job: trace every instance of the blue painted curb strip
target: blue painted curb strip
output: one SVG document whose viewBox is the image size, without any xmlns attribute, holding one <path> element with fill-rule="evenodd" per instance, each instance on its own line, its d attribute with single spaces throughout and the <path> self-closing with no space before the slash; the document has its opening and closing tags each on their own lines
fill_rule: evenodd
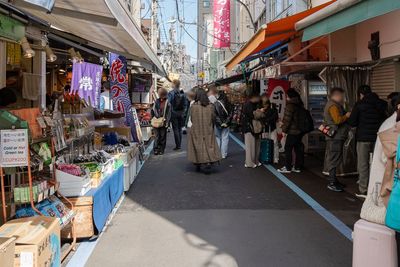
<svg viewBox="0 0 400 267">
<path fill-rule="evenodd" d="M 349 240 L 352 241 L 352 230 L 345 224 L 330 212 L 323 207 L 309 195 L 301 189 L 295 184 L 285 176 L 277 171 L 273 166 L 269 165 L 263 165 L 267 169 L 282 182 L 301 198 L 305 202 L 316 212 L 321 216 L 330 224 Z M 245 149 L 245 144 L 231 133 L 230 136 L 241 148 Z"/>
</svg>

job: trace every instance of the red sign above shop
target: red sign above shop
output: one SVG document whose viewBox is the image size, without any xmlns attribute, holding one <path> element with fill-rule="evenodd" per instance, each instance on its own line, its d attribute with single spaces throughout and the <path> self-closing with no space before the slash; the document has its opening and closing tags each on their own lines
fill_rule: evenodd
<svg viewBox="0 0 400 267">
<path fill-rule="evenodd" d="M 214 28 L 214 41 L 213 46 L 216 48 L 223 48 L 230 47 L 230 0 L 215 0 L 213 7 L 213 12 L 214 22 L 213 20 Z"/>
</svg>

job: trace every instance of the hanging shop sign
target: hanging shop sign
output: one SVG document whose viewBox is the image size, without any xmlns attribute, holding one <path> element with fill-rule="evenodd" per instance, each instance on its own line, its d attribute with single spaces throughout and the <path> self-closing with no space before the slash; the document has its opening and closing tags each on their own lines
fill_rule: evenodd
<svg viewBox="0 0 400 267">
<path fill-rule="evenodd" d="M 289 88 L 289 82 L 285 80 L 273 79 L 268 79 L 268 85 L 267 94 L 269 98 L 271 103 L 275 104 L 278 110 L 279 118 L 283 119 L 285 107 L 286 107 L 286 95 Z"/>
<path fill-rule="evenodd" d="M 109 60 L 110 64 L 110 76 L 111 96 L 113 104 L 114 110 L 125 113 L 126 124 L 131 127 L 131 130 L 133 141 L 139 142 L 139 139 L 132 111 L 132 106 L 128 90 L 128 83 L 126 75 L 127 73 L 127 62 L 126 58 L 117 54 L 110 53 Z"/>
<path fill-rule="evenodd" d="M 214 39 L 213 46 L 216 48 L 225 48 L 230 47 L 230 0 L 215 0 L 213 5 L 214 29 Z"/>
<path fill-rule="evenodd" d="M 83 62 L 85 63 L 74 63 L 73 66 L 71 88 L 71 92 L 78 92 L 79 96 L 84 99 L 94 107 L 99 107 L 99 101 L 101 86 L 101 82 L 103 66 L 94 64 Z"/>
<path fill-rule="evenodd" d="M 0 167 L 11 167 L 28 166 L 28 133 L 27 129 L 18 129 L 14 130 L 0 130 Z"/>
<path fill-rule="evenodd" d="M 0 37 L 3 37 L 11 40 L 18 41 L 22 39 L 25 35 L 25 25 L 23 24 L 19 21 L 8 16 L 6 16 L 2 14 L 0 14 Z"/>
</svg>

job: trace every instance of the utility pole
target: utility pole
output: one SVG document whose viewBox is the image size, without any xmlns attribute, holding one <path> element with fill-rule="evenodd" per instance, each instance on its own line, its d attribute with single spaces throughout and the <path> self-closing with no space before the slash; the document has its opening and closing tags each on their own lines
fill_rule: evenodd
<svg viewBox="0 0 400 267">
<path fill-rule="evenodd" d="M 158 0 L 152 0 L 151 5 L 152 12 L 151 19 L 151 46 L 153 50 L 157 53 L 158 47 L 158 38 L 159 34 L 158 29 Z"/>
</svg>

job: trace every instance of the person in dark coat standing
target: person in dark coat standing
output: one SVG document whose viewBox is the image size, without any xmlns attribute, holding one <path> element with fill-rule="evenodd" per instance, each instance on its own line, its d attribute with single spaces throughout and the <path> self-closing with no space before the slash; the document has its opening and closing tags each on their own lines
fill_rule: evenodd
<svg viewBox="0 0 400 267">
<path fill-rule="evenodd" d="M 258 112 L 262 112 L 265 110 L 260 109 L 260 96 L 256 94 L 252 94 L 244 105 L 242 115 L 242 131 L 244 135 L 246 156 L 245 165 L 246 168 L 255 168 L 261 166 L 259 159 L 260 151 L 260 136 L 261 132 L 259 133 L 255 133 L 253 127 L 253 120 L 257 120 L 254 115 Z"/>
<path fill-rule="evenodd" d="M 158 128 L 154 128 L 156 138 L 155 140 L 154 155 L 160 155 L 164 154 L 167 138 L 167 128 L 170 122 L 171 116 L 171 105 L 168 100 L 167 95 L 168 97 L 168 91 L 164 88 L 160 88 L 158 92 L 159 98 L 155 102 L 153 108 L 151 112 L 152 117 L 160 118 L 163 117 L 165 118 L 164 126 Z"/>
<path fill-rule="evenodd" d="M 188 132 L 188 158 L 192 163 L 196 165 L 198 171 L 200 171 L 201 165 L 205 165 L 208 170 L 212 164 L 220 161 L 222 157 L 216 140 L 215 131 L 215 108 L 210 102 L 204 89 L 198 89 L 196 93 L 195 101 L 190 108 L 190 117 L 192 125 Z"/>
<path fill-rule="evenodd" d="M 185 115 L 187 114 L 188 105 L 189 103 L 184 92 L 180 87 L 180 81 L 175 79 L 172 83 L 173 90 L 168 93 L 168 99 L 170 103 L 172 108 L 171 119 L 172 128 L 174 133 L 175 145 L 174 151 L 181 149 L 182 135 L 183 134 L 182 130 L 184 126 L 185 119 Z"/>
<path fill-rule="evenodd" d="M 366 197 L 368 187 L 370 168 L 370 154 L 373 153 L 378 130 L 381 125 L 387 117 L 387 102 L 379 98 L 377 94 L 373 93 L 371 89 L 368 85 L 363 85 L 358 90 L 359 101 L 355 104 L 348 122 L 351 127 L 356 127 L 357 155 L 357 168 L 359 175 L 359 182 L 358 180 L 359 190 L 356 195 L 360 197 Z"/>
<path fill-rule="evenodd" d="M 304 135 L 299 127 L 299 119 L 298 115 L 301 110 L 304 106 L 299 93 L 294 89 L 290 88 L 287 93 L 287 102 L 282 123 L 282 133 L 286 136 L 285 149 L 285 166 L 277 170 L 282 173 L 289 173 L 294 172 L 299 173 L 304 166 L 304 144 L 302 143 L 302 139 Z M 293 167 L 293 150 L 295 154 L 295 163 Z"/>
</svg>

